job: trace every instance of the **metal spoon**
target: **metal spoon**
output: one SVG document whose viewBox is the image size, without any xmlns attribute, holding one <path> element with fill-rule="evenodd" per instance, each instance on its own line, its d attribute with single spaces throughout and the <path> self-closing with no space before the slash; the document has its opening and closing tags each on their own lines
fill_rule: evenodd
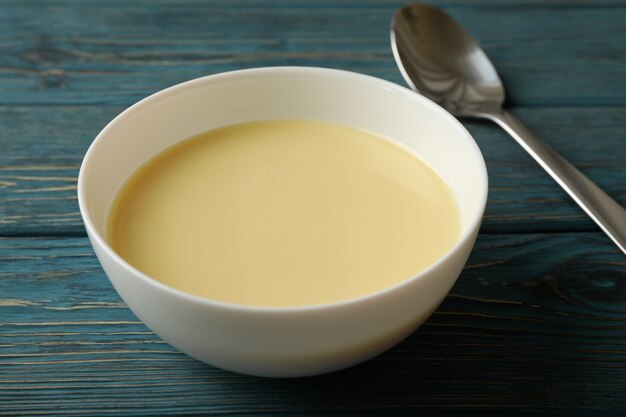
<svg viewBox="0 0 626 417">
<path fill-rule="evenodd" d="M 441 10 L 428 4 L 413 4 L 400 9 L 393 18 L 391 28 L 391 44 L 396 61 L 407 83 L 416 91 L 428 97 L 456 116 L 465 117 L 485 118 L 494 121 L 502 127 L 528 152 L 626 254 L 626 210 L 615 201 L 557 152 L 535 135 L 514 116 L 502 108 L 505 95 L 504 88 L 493 65 L 475 40 L 456 21 Z"/>
</svg>

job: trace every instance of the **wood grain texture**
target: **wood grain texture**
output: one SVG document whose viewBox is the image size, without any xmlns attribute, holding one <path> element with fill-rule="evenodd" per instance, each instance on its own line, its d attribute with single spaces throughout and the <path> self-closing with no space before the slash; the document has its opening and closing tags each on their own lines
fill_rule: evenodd
<svg viewBox="0 0 626 417">
<path fill-rule="evenodd" d="M 450 295 L 426 324 L 394 349 L 360 366 L 327 376 L 293 380 L 274 380 L 241 376 L 204 365 L 180 353 L 150 332 L 125 306 L 105 278 L 85 238 L 46 239 L 42 238 L 0 239 L 0 407 L 0 414 L 25 415 L 38 413 L 66 415 L 100 414 L 149 415 L 170 412 L 182 413 L 318 415 L 349 412 L 356 415 L 416 414 L 421 410 L 453 416 L 455 410 L 473 411 L 477 415 L 516 415 L 523 412 L 545 415 L 599 415 L 626 405 L 626 319 L 625 262 L 622 255 L 598 233 L 540 235 L 536 234 L 481 236 L 465 270 Z"/>
<path fill-rule="evenodd" d="M 356 71 L 403 83 L 390 53 L 388 33 L 391 16 L 404 1 L 260 1 L 181 2 L 177 1 L 88 2 L 56 0 L 34 2 L 6 1 L 0 2 L 0 104 L 109 104 L 125 106 L 164 87 L 189 79 L 228 70 L 257 66 L 300 65 L 326 66 Z M 462 1 L 437 1 L 479 39 L 508 85 L 510 103 L 514 106 L 623 106 L 626 102 L 626 89 L 622 88 L 626 65 L 626 3 L 622 1 L 591 2 L 540 1 L 488 2 Z"/>
<path fill-rule="evenodd" d="M 42 106 L 0 106 L 0 191 L 4 197 L 0 199 L 0 235 L 18 235 L 55 234 L 80 236 L 84 234 L 76 198 L 76 179 L 80 162 L 89 145 L 100 129 L 123 108 L 115 106 L 56 106 L 53 112 Z M 596 227 L 557 185 L 500 128 L 488 123 L 465 121 L 466 125 L 478 142 L 483 152 L 489 169 L 490 195 L 483 228 L 487 233 L 534 232 L 567 230 L 584 231 L 595 231 Z M 622 204 L 626 204 L 626 107 L 614 108 L 600 108 L 516 109 L 517 114 Z"/>
</svg>

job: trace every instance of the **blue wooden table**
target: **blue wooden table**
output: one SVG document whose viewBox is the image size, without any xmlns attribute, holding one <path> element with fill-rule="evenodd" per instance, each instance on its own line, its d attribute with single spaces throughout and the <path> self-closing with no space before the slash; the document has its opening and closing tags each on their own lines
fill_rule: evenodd
<svg viewBox="0 0 626 417">
<path fill-rule="evenodd" d="M 490 196 L 481 233 L 465 270 L 446 301 L 420 329 L 394 349 L 362 365 L 330 375 L 294 380 L 273 380 L 243 376 L 216 369 L 185 356 L 156 337 L 127 308 L 106 279 L 86 239 L 76 202 L 76 178 L 81 158 L 98 131 L 126 106 L 160 89 L 191 78 L 239 68 L 282 65 L 324 66 L 361 72 L 403 84 L 391 54 L 388 37 L 389 21 L 401 1 L 367 0 L 240 0 L 138 1 L 0 0 L 0 415 L 159 415 L 163 414 L 276 415 L 530 415 L 593 416 L 626 415 L 626 258 L 519 147 L 493 124 L 464 121 L 479 143 L 489 168 Z M 436 2 L 474 33 L 492 58 L 509 90 L 508 102 L 513 112 L 619 201 L 626 206 L 626 0 L 447 0 Z"/>
</svg>

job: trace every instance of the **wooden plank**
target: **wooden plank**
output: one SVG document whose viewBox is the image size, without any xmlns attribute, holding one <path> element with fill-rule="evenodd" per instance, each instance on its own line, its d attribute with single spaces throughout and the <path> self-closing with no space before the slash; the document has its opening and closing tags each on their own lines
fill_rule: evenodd
<svg viewBox="0 0 626 417">
<path fill-rule="evenodd" d="M 321 377 L 292 380 L 272 380 L 237 375 L 207 366 L 183 355 L 156 337 L 128 310 L 108 282 L 93 255 L 86 238 L 42 238 L 0 239 L 0 414 L 96 414 L 150 415 L 168 412 L 207 414 L 333 415 L 350 412 L 356 415 L 412 414 L 422 411 L 451 415 L 462 410 L 464 415 L 518 415 L 524 412 L 545 415 L 612 415 L 609 410 L 623 410 L 626 403 L 626 292 L 624 288 L 626 264 L 622 255 L 598 233 L 561 234 L 481 235 L 465 271 L 446 300 L 426 324 L 396 348 L 364 364 L 345 371 Z"/>
<path fill-rule="evenodd" d="M 58 0 L 37 2 L 37 6 L 19 1 L 2 1 L 0 9 L 0 103 L 7 104 L 109 104 L 125 106 L 164 87 L 199 76 L 240 68 L 281 65 L 306 65 L 334 67 L 366 73 L 402 83 L 391 55 L 388 37 L 389 22 L 396 8 L 406 3 L 399 1 L 339 1 L 307 2 L 300 0 L 273 2 L 230 1 L 181 3 L 174 0 L 154 2 L 72 2 Z M 514 106 L 620 106 L 626 103 L 624 80 L 626 61 L 623 46 L 626 42 L 626 3 L 622 1 L 556 1 L 522 0 L 504 4 L 496 1 L 459 0 L 439 2 L 480 40 L 508 85 L 510 103 Z"/>
<path fill-rule="evenodd" d="M 79 166 L 89 145 L 97 133 L 120 109 L 92 107 L 60 107 L 52 111 L 45 107 L 11 107 L 0 107 L 0 234 L 16 234 L 59 233 L 67 235 L 84 234 L 76 197 L 76 184 Z"/>
<path fill-rule="evenodd" d="M 123 108 L 114 106 L 58 106 L 52 111 L 42 106 L 5 106 L 0 108 L 0 235 L 31 235 L 42 234 L 84 235 L 76 199 L 76 178 L 81 160 L 89 145 L 100 129 Z M 528 232 L 569 230 L 592 231 L 597 228 L 555 183 L 508 137 L 495 125 L 472 121 L 464 122 L 480 145 L 488 165 L 490 179 L 490 197 L 485 217 L 483 231 L 491 233 L 523 231 Z M 626 146 L 626 108 L 575 108 L 541 109 L 529 108 L 516 110 L 517 114 L 619 201 L 622 205 L 626 205 Z"/>
</svg>

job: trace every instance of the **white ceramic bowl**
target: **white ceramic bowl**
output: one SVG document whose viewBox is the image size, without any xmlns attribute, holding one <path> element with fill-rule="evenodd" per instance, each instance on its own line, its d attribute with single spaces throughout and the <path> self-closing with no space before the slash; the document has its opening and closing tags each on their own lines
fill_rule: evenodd
<svg viewBox="0 0 626 417">
<path fill-rule="evenodd" d="M 330 69 L 295 67 L 278 67 L 237 71 L 209 76 L 180 84 L 150 96 L 124 111 L 102 130 L 86 153 L 79 175 L 78 194 L 80 209 L 90 241 L 105 272 L 127 305 L 147 326 L 166 341 L 194 358 L 222 368 L 246 374 L 280 377 L 306 376 L 333 371 L 353 365 L 375 356 L 401 341 L 429 317 L 453 286 L 465 263 L 476 238 L 487 197 L 487 174 L 483 158 L 474 140 L 458 121 L 437 105 L 403 87 L 365 75 Z M 451 187 L 460 207 L 463 231 L 456 245 L 434 265 L 405 282 L 371 295 L 333 304 L 294 308 L 272 308 L 237 305 L 197 297 L 162 284 L 134 268 L 117 255 L 106 242 L 107 219 L 114 197 L 126 179 L 141 165 L 157 153 L 177 142 L 207 130 L 251 120 L 292 118 L 321 120 L 355 126 L 392 138 L 410 147 L 431 163 Z"/>
</svg>

